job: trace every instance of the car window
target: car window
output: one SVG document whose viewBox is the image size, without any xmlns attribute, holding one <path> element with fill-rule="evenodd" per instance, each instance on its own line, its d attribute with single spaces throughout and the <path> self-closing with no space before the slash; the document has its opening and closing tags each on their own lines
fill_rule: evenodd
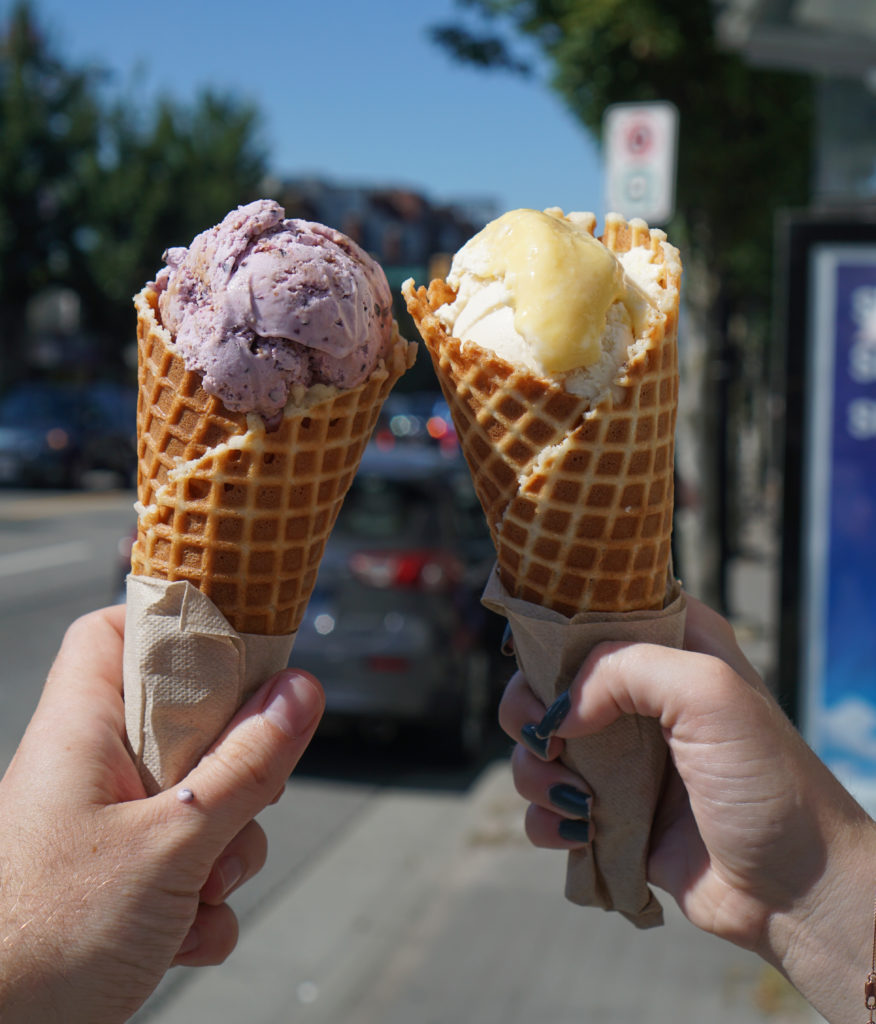
<svg viewBox="0 0 876 1024">
<path fill-rule="evenodd" d="M 9 392 L 0 399 L 0 426 L 29 426 L 43 427 L 60 425 L 90 430 L 122 429 L 134 431 L 136 416 L 136 394 L 128 389 L 99 384 L 85 388 L 54 386 L 25 385 Z"/>
<path fill-rule="evenodd" d="M 481 539 L 488 536 L 483 510 L 476 494 L 469 475 L 467 471 L 450 478 L 449 487 L 452 498 L 452 530 L 459 539 L 467 541 Z"/>
<path fill-rule="evenodd" d="M 69 423 L 75 418 L 75 404 L 71 397 L 65 393 L 34 388 L 27 388 L 11 392 L 0 401 L 0 423 L 9 426 L 15 425 Z"/>
<path fill-rule="evenodd" d="M 93 415 L 102 419 L 113 426 L 135 428 L 137 395 L 135 391 L 122 387 L 116 387 L 106 384 L 100 384 L 89 388 L 88 399 L 89 408 L 94 410 Z"/>
<path fill-rule="evenodd" d="M 379 477 L 359 474 L 345 500 L 335 527 L 335 532 L 371 541 L 402 542 L 407 541 L 425 543 L 438 540 L 437 533 L 438 526 L 435 497 L 431 492 L 414 482 L 390 480 Z"/>
</svg>

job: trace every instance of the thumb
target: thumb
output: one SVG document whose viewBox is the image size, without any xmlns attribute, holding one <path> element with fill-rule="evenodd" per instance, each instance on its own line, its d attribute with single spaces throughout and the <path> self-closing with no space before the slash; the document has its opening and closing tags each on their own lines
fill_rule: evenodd
<svg viewBox="0 0 876 1024">
<path fill-rule="evenodd" d="M 201 813 L 197 817 L 199 838 L 212 837 L 220 849 L 274 798 L 296 766 L 311 740 L 323 712 L 325 700 L 322 687 L 316 678 L 303 671 L 285 670 L 274 675 L 240 710 L 219 740 L 180 784 L 161 795 L 161 799 L 177 802 L 181 790 L 188 790 L 193 796 L 193 802 Z"/>
</svg>

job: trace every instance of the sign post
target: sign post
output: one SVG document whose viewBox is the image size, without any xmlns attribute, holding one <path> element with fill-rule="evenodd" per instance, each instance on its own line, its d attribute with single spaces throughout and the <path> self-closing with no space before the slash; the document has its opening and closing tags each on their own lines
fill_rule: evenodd
<svg viewBox="0 0 876 1024">
<path fill-rule="evenodd" d="M 640 217 L 653 226 L 664 224 L 671 219 L 674 211 L 678 125 L 678 109 L 669 101 L 613 104 L 606 109 L 603 122 L 604 155 L 605 165 L 606 211 L 619 213 L 626 218 Z"/>
</svg>

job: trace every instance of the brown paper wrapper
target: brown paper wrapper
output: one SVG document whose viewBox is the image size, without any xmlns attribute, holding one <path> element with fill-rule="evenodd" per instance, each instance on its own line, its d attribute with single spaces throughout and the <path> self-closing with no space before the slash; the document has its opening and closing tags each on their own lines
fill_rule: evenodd
<svg viewBox="0 0 876 1024">
<path fill-rule="evenodd" d="M 592 812 L 594 839 L 587 849 L 569 853 L 565 895 L 573 903 L 618 911 L 641 929 L 662 925 L 663 909 L 647 883 L 647 861 L 652 824 L 665 773 L 668 751 L 658 721 L 630 714 L 592 737 L 566 741 L 562 761 L 585 780 L 594 793 Z M 494 568 L 482 598 L 486 607 L 506 617 L 512 629 L 516 660 L 530 686 L 546 706 L 567 690 L 591 649 L 602 641 L 639 641 L 680 648 L 684 640 L 685 600 L 680 584 L 670 577 L 664 609 L 657 611 L 579 613 L 572 618 L 509 595 Z"/>
<path fill-rule="evenodd" d="M 243 703 L 275 672 L 287 666 L 295 635 L 271 636 L 236 633 L 213 602 L 187 581 L 173 581 L 130 575 L 127 580 L 127 594 L 123 676 L 127 741 L 148 794 L 152 795 L 179 782 L 217 739 Z"/>
</svg>

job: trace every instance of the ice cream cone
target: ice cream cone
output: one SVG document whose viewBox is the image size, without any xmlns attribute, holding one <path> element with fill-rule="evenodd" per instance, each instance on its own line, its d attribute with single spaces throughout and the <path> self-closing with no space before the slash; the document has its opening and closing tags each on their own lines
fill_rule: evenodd
<svg viewBox="0 0 876 1024">
<path fill-rule="evenodd" d="M 416 348 L 395 334 L 391 355 L 360 385 L 348 391 L 318 384 L 292 396 L 277 430 L 267 432 L 261 416 L 232 412 L 203 389 L 200 375 L 187 370 L 158 314 L 156 292 L 149 285 L 137 296 L 139 363 L 138 438 L 138 535 L 132 553 L 132 574 L 171 581 L 186 580 L 211 599 L 235 630 L 243 634 L 289 635 L 298 628 L 313 589 L 325 544 L 387 395 L 398 378 L 412 363 Z"/>
<path fill-rule="evenodd" d="M 677 327 L 681 262 L 663 232 L 609 214 L 601 242 L 618 255 L 640 247 L 633 262 L 646 265 L 650 313 L 636 328 L 619 369 L 587 378 L 587 398 L 566 389 L 562 375 L 552 378 L 511 362 L 477 344 L 454 337 L 439 309 L 457 298 L 454 289 L 442 279 L 416 289 L 410 280 L 402 287 L 407 306 L 430 353 L 496 547 L 497 565 L 484 593 L 484 605 L 506 617 L 512 627 L 516 660 L 534 693 L 547 706 L 571 686 L 590 651 L 602 640 L 637 641 L 679 646 L 684 632 L 684 597 L 671 572 L 674 448 L 677 396 Z M 662 911 L 646 880 L 652 821 L 662 787 L 668 751 L 657 721 L 626 715 L 598 735 L 566 740 L 562 760 L 583 779 L 594 795 L 592 816 L 595 838 L 586 850 L 570 852 L 565 894 L 572 902 L 621 912 L 642 929 L 662 923 Z M 594 235 L 595 217 L 575 213 L 575 225 Z"/>
<path fill-rule="evenodd" d="M 663 317 L 652 319 L 645 334 L 636 339 L 632 354 L 604 396 L 594 404 L 565 390 L 561 384 L 509 363 L 471 342 L 463 344 L 434 316 L 437 309 L 454 298 L 454 291 L 440 279 L 416 290 L 410 281 L 403 288 L 407 305 L 429 351 L 450 410 L 496 547 L 500 577 L 509 594 L 570 616 L 583 611 L 613 612 L 661 608 L 666 597 L 673 513 L 673 462 L 678 383 L 676 343 L 680 262 L 662 232 L 609 215 L 601 242 L 617 253 L 644 246 L 659 266 Z"/>
</svg>

